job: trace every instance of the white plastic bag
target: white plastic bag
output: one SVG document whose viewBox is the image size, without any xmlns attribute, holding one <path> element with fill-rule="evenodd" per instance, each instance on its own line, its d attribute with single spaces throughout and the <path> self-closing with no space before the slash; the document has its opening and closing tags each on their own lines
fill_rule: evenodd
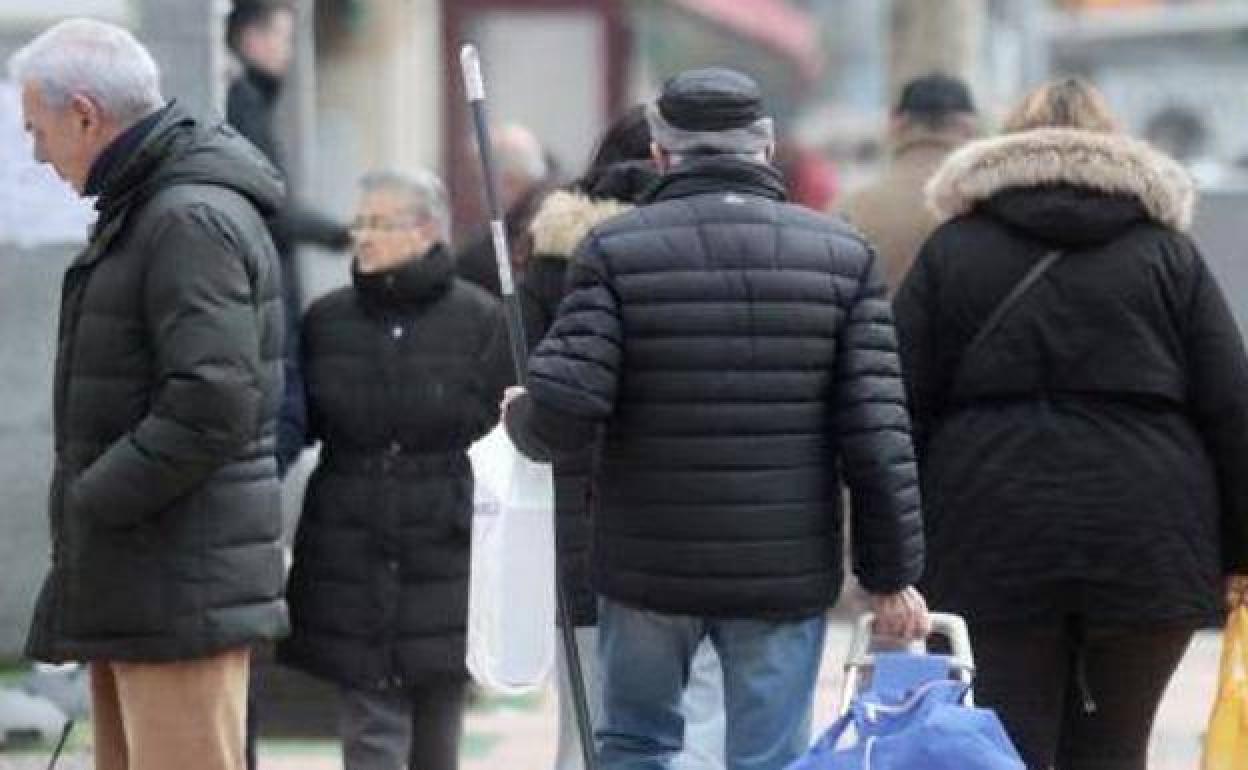
<svg viewBox="0 0 1248 770">
<path fill-rule="evenodd" d="M 499 695 L 521 695 L 542 687 L 554 666 L 556 641 L 555 544 L 553 478 L 551 465 L 532 462 L 518 452 L 501 424 L 469 449 L 475 482 L 470 585 L 467 633 L 467 668 L 477 684 Z"/>
</svg>

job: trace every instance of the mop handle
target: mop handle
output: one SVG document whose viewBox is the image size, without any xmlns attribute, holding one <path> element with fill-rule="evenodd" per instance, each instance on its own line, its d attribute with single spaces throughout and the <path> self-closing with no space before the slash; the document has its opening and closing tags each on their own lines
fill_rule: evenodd
<svg viewBox="0 0 1248 770">
<path fill-rule="evenodd" d="M 524 385 L 528 352 L 522 313 L 515 291 L 514 279 L 502 208 L 500 203 L 487 115 L 484 82 L 479 55 L 474 44 L 464 44 L 460 57 L 466 97 L 472 116 L 484 177 L 484 185 L 490 221 L 490 228 L 507 322 L 517 383 Z"/>
</svg>

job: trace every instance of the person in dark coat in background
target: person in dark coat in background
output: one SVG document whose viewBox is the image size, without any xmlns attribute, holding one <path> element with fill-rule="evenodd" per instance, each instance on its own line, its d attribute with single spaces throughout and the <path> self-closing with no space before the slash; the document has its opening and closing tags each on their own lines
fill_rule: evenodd
<svg viewBox="0 0 1248 770">
<path fill-rule="evenodd" d="M 533 133 L 519 124 L 505 124 L 493 136 L 494 159 L 498 169 L 501 202 L 504 210 L 504 220 L 513 272 L 517 276 L 523 276 L 533 247 L 529 226 L 538 207 L 551 190 L 551 179 L 554 174 L 551 159 Z M 456 253 L 456 269 L 460 277 L 479 286 L 497 297 L 502 295 L 491 233 L 488 226 L 481 226 L 468 235 Z"/>
<path fill-rule="evenodd" d="M 1219 620 L 1223 579 L 1248 570 L 1248 357 L 1224 296 L 1189 235 L 1195 192 L 1186 171 L 1151 147 L 1122 134 L 1099 93 L 1082 81 L 1064 79 L 1030 94 L 1007 121 L 1004 136 L 972 143 L 950 156 L 927 188 L 931 203 L 946 221 L 930 236 L 895 301 L 921 469 L 930 558 L 922 586 L 936 607 L 968 616 L 977 645 L 977 700 L 998 710 L 1030 768 L 1143 770 L 1155 710 L 1195 628 Z M 996 308 L 1029 275 L 1034 278 L 978 343 L 972 343 Z M 1046 272 L 1032 273 L 1051 254 Z"/>
<path fill-rule="evenodd" d="M 83 197 L 94 197 L 98 217 L 85 248 L 64 274 L 53 393 L 55 465 L 49 498 L 52 565 L 35 607 L 26 654 L 39 661 L 90 663 L 95 759 L 98 770 L 242 770 L 244 711 L 250 644 L 285 634 L 280 494 L 273 449 L 281 390 L 282 315 L 279 264 L 263 218 L 279 206 L 284 191 L 278 173 L 230 127 L 198 120 L 160 95 L 158 68 L 147 51 L 121 27 L 73 18 L 44 32 L 10 59 L 11 76 L 23 89 L 23 111 L 38 160 L 49 163 Z"/>
<path fill-rule="evenodd" d="M 682 746 L 684 727 L 679 705 L 696 647 L 709 637 L 721 659 L 727 720 L 726 765 L 737 770 L 780 770 L 808 747 L 810 702 L 822 653 L 827 609 L 834 603 L 841 584 L 841 468 L 853 496 L 855 568 L 875 600 L 881 632 L 910 637 L 926 630 L 927 612 L 912 584 L 920 576 L 923 550 L 916 471 L 886 289 L 869 246 L 851 230 L 815 212 L 784 202 L 784 184 L 767 160 L 774 148 L 772 121 L 762 113 L 760 90 L 750 78 L 729 69 L 688 71 L 669 80 L 647 113 L 662 177 L 636 209 L 594 227 L 578 247 L 570 270 L 569 291 L 547 336 L 530 359 L 528 391 L 511 390 L 506 418 L 509 433 L 526 455 L 548 458 L 582 450 L 602 431 L 602 460 L 595 478 L 593 560 L 604 683 L 604 723 L 597 732 L 604 770 L 665 768 Z"/>
<path fill-rule="evenodd" d="M 498 301 L 457 277 L 446 242 L 450 218 L 441 182 L 429 172 L 414 175 L 376 174 L 365 177 L 355 228 L 357 243 L 351 285 L 315 301 L 304 319 L 303 363 L 309 408 L 310 439 L 321 441 L 321 459 L 310 481 L 296 539 L 289 589 L 293 634 L 278 646 L 279 660 L 341 685 L 343 696 L 342 741 L 346 770 L 392 770 L 406 766 L 428 770 L 456 768 L 466 683 L 465 654 L 473 480 L 466 449 L 498 423 L 498 400 L 512 373 L 507 327 Z"/>
<path fill-rule="evenodd" d="M 529 346 L 534 349 L 549 329 L 567 289 L 567 274 L 577 247 L 593 227 L 633 208 L 660 176 L 650 156 L 651 138 L 643 104 L 628 110 L 609 127 L 596 148 L 586 172 L 566 189 L 554 191 L 542 201 L 530 227 L 534 248 L 523 279 L 517 286 Z M 601 678 L 597 652 L 597 598 L 591 587 L 590 514 L 594 447 L 583 453 L 555 458 L 557 534 L 560 574 L 571 605 L 592 716 L 596 724 L 601 718 Z M 724 720 L 722 683 L 717 659 L 709 642 L 699 647 L 681 708 L 686 722 L 686 738 L 683 753 L 674 760 L 674 770 L 713 770 L 723 767 Z M 559 656 L 559 734 L 555 770 L 576 770 L 583 763 L 563 656 Z"/>
<path fill-rule="evenodd" d="M 890 292 L 896 291 L 913 263 L 921 247 L 937 224 L 934 214 L 926 208 L 924 193 L 925 185 L 949 154 L 979 134 L 978 118 L 969 88 L 963 81 L 943 74 L 930 74 L 916 78 L 905 85 L 889 123 L 889 165 L 880 176 L 867 185 L 850 193 L 840 207 L 841 212 L 852 225 L 859 228 L 878 251 L 883 261 Z"/>
<path fill-rule="evenodd" d="M 285 173 L 285 159 L 277 129 L 277 111 L 282 88 L 294 55 L 295 8 L 292 0 L 234 0 L 226 25 L 226 43 L 241 69 L 228 88 L 226 103 L 227 121 L 262 152 L 275 167 Z M 299 351 L 300 336 L 299 321 L 304 308 L 296 249 L 301 245 L 313 245 L 335 251 L 347 249 L 351 237 L 345 225 L 287 196 L 282 206 L 267 221 L 279 255 L 282 273 L 282 294 L 285 311 L 284 387 L 276 448 L 279 476 L 284 478 L 304 447 L 307 419 Z M 256 743 L 260 717 L 259 671 L 253 669 L 252 684 L 249 690 L 247 737 L 247 768 L 256 769 Z"/>
<path fill-rule="evenodd" d="M 258 148 L 273 165 L 284 172 L 286 165 L 276 126 L 278 100 L 293 57 L 294 7 L 288 0 L 236 0 L 227 21 L 226 43 L 241 64 L 242 72 L 232 81 L 227 94 L 226 109 L 227 121 Z M 350 245 L 350 237 L 345 224 L 289 198 L 269 221 L 272 235 L 281 259 L 284 297 L 287 313 L 286 385 L 279 431 L 278 458 L 282 476 L 303 448 L 306 425 L 306 406 L 302 400 L 301 374 L 297 368 L 299 335 L 298 321 L 302 313 L 302 298 L 296 252 L 298 246 L 306 244 L 341 252 Z"/>
</svg>

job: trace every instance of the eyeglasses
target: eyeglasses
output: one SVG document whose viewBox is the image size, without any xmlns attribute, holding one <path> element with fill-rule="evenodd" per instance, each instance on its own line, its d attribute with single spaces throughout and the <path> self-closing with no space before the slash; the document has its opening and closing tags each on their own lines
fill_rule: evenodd
<svg viewBox="0 0 1248 770">
<path fill-rule="evenodd" d="M 423 224 L 426 220 L 415 218 L 393 219 L 382 217 L 374 217 L 370 218 L 357 218 L 348 224 L 348 230 L 354 233 L 365 231 L 390 232 L 398 232 L 413 229 Z"/>
</svg>

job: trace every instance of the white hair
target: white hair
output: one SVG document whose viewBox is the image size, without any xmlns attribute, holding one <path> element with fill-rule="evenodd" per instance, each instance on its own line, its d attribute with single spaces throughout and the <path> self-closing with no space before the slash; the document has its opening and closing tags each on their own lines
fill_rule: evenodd
<svg viewBox="0 0 1248 770">
<path fill-rule="evenodd" d="M 538 182 L 546 178 L 549 173 L 547 158 L 539 141 L 529 130 L 517 124 L 509 124 L 502 127 L 493 143 L 500 173 L 513 175 L 532 182 Z"/>
<path fill-rule="evenodd" d="M 159 88 L 159 69 L 148 51 L 127 31 L 118 26 L 86 18 L 77 18 L 60 22 L 39 35 L 11 57 L 8 64 L 11 78 L 20 85 L 33 85 L 45 104 L 52 109 L 62 109 L 77 95 L 87 97 L 105 114 L 124 125 L 134 123 L 165 104 Z"/>
<path fill-rule="evenodd" d="M 378 171 L 367 174 L 361 179 L 360 185 L 363 191 L 368 192 L 383 190 L 395 192 L 403 196 L 409 201 L 413 213 L 418 217 L 430 219 L 437 225 L 440 237 L 443 242 L 449 241 L 451 230 L 451 215 L 445 186 L 439 177 L 431 171 L 420 169 L 410 173 L 403 173 L 387 171 Z"/>
</svg>

